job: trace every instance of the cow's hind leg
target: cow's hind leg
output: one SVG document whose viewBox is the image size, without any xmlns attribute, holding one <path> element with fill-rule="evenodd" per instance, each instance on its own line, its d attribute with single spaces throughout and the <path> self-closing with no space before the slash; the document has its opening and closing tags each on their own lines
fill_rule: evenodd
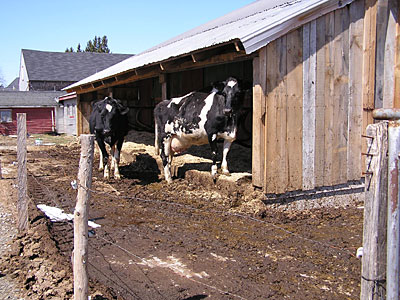
<svg viewBox="0 0 400 300">
<path fill-rule="evenodd" d="M 230 174 L 228 167 L 227 160 L 227 155 L 230 149 L 232 143 L 230 141 L 226 140 L 224 140 L 223 149 L 223 158 L 222 162 L 221 167 L 223 174 L 228 175 Z"/>
<path fill-rule="evenodd" d="M 172 160 L 171 140 L 171 138 L 167 137 L 169 138 L 163 138 L 163 144 L 161 148 L 161 158 L 163 163 L 164 171 L 164 175 L 165 179 L 168 183 L 172 183 L 172 178 L 170 169 Z"/>
</svg>

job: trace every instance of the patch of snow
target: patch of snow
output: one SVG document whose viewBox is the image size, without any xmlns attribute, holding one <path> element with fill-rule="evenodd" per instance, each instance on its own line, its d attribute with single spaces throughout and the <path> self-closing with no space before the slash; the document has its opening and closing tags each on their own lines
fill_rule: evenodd
<svg viewBox="0 0 400 300">
<path fill-rule="evenodd" d="M 53 207 L 42 204 L 37 205 L 37 207 L 44 213 L 45 213 L 48 218 L 53 222 L 61 222 L 66 220 L 68 221 L 73 220 L 73 214 L 68 214 L 63 212 L 63 210 L 56 207 Z M 88 221 L 88 226 L 95 228 L 101 227 L 102 226 L 91 221 Z"/>
<path fill-rule="evenodd" d="M 142 263 L 138 264 L 145 265 L 146 265 L 152 268 L 157 267 L 167 268 L 172 270 L 175 273 L 182 276 L 189 278 L 196 277 L 201 278 L 210 276 L 207 273 L 203 271 L 199 273 L 196 273 L 188 269 L 186 265 L 182 263 L 179 259 L 174 257 L 175 256 L 169 256 L 168 255 L 167 260 L 164 261 L 157 257 L 153 256 L 152 258 L 148 259 L 142 259 Z"/>
</svg>

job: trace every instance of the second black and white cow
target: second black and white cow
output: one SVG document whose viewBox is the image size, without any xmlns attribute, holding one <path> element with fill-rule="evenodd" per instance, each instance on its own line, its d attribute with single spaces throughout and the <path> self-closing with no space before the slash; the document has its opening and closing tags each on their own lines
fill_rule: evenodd
<svg viewBox="0 0 400 300">
<path fill-rule="evenodd" d="M 111 169 L 114 169 L 114 179 L 120 179 L 119 167 L 120 153 L 123 144 L 124 138 L 128 131 L 128 120 L 127 115 L 129 108 L 123 106 L 120 100 L 114 99 L 107 96 L 105 99 L 93 104 L 93 109 L 89 121 L 90 133 L 95 135 L 96 140 L 100 150 L 100 158 L 99 169 L 100 171 L 104 170 L 104 178 L 110 178 L 108 163 L 109 154 L 106 149 L 106 142 L 111 148 L 112 159 L 111 164 Z"/>
<path fill-rule="evenodd" d="M 161 156 L 163 163 L 165 179 L 168 183 L 172 181 L 170 168 L 174 154 L 183 152 L 192 145 L 200 145 L 209 143 L 212 151 L 212 161 L 211 174 L 214 181 L 217 175 L 217 139 L 224 139 L 223 150 L 223 158 L 221 166 L 223 174 L 229 174 L 227 162 L 227 156 L 232 142 L 236 139 L 238 114 L 241 104 L 241 91 L 237 79 L 230 77 L 227 80 L 216 85 L 210 93 L 192 92 L 180 98 L 174 98 L 160 102 L 155 108 L 154 112 L 156 132 L 156 149 L 161 148 Z"/>
</svg>

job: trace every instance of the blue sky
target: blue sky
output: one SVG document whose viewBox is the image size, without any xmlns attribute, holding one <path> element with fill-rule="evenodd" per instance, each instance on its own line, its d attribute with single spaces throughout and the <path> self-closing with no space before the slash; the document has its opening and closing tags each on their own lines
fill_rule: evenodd
<svg viewBox="0 0 400 300">
<path fill-rule="evenodd" d="M 169 0 L 160 1 L 150 0 L 117 0 L 113 1 L 93 0 L 48 1 L 43 0 L 31 1 L 21 0 L 17 1 L 7 0 L 0 3 L 0 26 L 1 34 L 0 61 L 0 80 L 7 85 L 18 76 L 19 70 L 21 49 L 29 49 L 61 52 L 70 47 L 76 48 L 79 42 L 84 50 L 87 42 L 97 36 L 107 35 L 108 39 L 108 46 L 113 53 L 138 53 L 177 35 L 255 1 L 253 0 Z"/>
</svg>

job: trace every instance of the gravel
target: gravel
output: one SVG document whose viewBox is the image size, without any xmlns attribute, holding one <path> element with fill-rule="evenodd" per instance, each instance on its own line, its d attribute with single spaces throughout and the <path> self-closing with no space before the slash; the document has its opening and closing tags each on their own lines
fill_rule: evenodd
<svg viewBox="0 0 400 300">
<path fill-rule="evenodd" d="M 9 210 L 0 201 L 0 255 L 2 256 L 10 250 L 10 246 L 8 242 L 12 240 L 17 234 L 17 230 L 16 223 L 13 216 Z M 0 300 L 20 300 L 25 298 L 21 297 L 21 289 L 18 285 L 16 278 L 12 278 L 11 276 L 4 276 L 5 270 L 0 270 Z"/>
</svg>

